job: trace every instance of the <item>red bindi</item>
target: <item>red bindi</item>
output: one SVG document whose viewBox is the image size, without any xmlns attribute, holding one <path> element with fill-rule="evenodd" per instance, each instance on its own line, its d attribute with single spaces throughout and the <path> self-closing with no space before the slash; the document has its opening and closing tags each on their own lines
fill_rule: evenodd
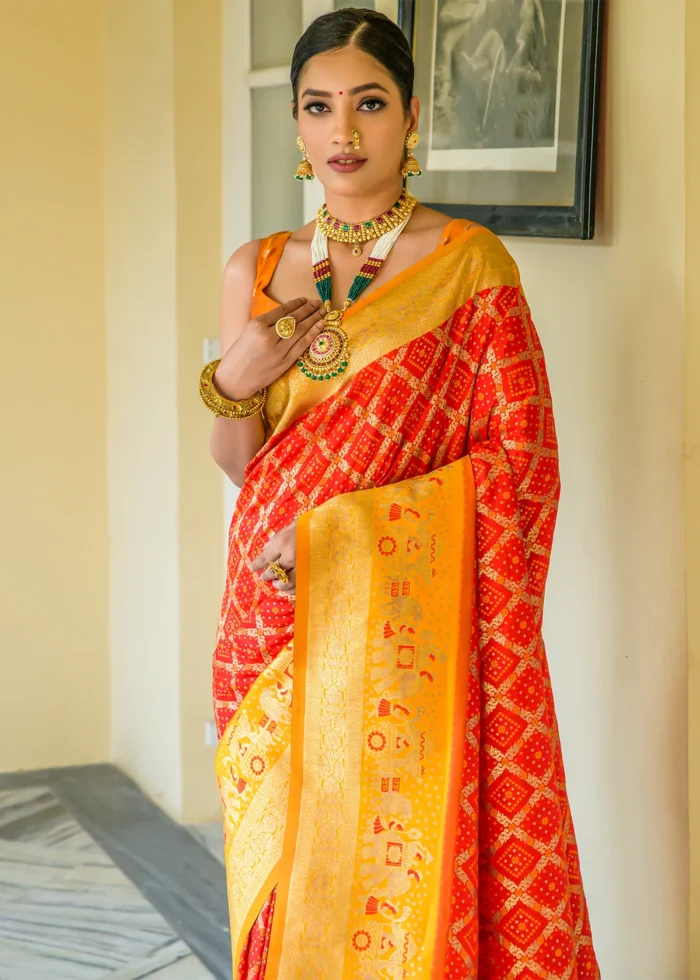
<svg viewBox="0 0 700 980">
<path fill-rule="evenodd" d="M 339 95 L 341 95 L 344 93 L 341 91 L 339 91 Z"/>
</svg>

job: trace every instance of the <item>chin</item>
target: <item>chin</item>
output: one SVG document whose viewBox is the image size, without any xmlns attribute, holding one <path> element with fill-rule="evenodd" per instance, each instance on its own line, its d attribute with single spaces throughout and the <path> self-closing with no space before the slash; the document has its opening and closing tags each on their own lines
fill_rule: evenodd
<svg viewBox="0 0 700 980">
<path fill-rule="evenodd" d="M 391 178 L 387 176 L 378 175 L 366 172 L 366 165 L 357 172 L 346 174 L 340 174 L 328 169 L 328 181 L 323 183 L 325 191 L 340 196 L 361 196 L 375 192 L 378 186 L 390 184 Z"/>
</svg>

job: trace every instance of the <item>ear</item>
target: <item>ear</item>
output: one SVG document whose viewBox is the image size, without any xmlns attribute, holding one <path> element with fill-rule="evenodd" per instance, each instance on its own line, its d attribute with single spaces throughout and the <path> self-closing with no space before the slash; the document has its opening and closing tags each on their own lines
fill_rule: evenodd
<svg viewBox="0 0 700 980">
<path fill-rule="evenodd" d="M 420 102 L 417 96 L 413 96 L 411 99 L 409 112 L 410 124 L 410 128 L 413 132 L 418 130 L 420 114 Z"/>
</svg>

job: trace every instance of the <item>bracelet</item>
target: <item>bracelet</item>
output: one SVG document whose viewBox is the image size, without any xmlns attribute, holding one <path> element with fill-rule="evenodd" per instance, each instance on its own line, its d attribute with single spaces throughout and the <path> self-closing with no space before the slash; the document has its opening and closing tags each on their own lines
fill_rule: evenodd
<svg viewBox="0 0 700 980">
<path fill-rule="evenodd" d="M 218 392 L 214 383 L 213 376 L 221 360 L 220 358 L 208 363 L 201 372 L 199 383 L 199 392 L 202 400 L 208 409 L 219 417 L 238 420 L 251 417 L 261 411 L 265 402 L 267 390 L 266 386 L 249 398 L 238 401 L 230 400 Z"/>
</svg>

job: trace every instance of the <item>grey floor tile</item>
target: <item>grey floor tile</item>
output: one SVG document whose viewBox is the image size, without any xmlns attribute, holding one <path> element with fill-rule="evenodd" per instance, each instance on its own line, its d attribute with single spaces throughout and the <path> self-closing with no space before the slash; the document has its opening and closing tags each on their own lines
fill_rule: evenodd
<svg viewBox="0 0 700 980">
<path fill-rule="evenodd" d="M 109 975 L 109 980 L 140 980 L 145 977 L 151 980 L 211 980 L 212 974 L 206 969 L 198 958 L 192 954 L 188 947 L 182 941 L 177 941 L 142 960 L 133 962 L 127 966 Z"/>
<path fill-rule="evenodd" d="M 0 839 L 5 840 L 36 841 L 47 847 L 59 846 L 76 850 L 94 851 L 98 849 L 96 843 L 69 814 L 54 793 L 47 786 L 39 786 L 0 791 Z"/>
<path fill-rule="evenodd" d="M 50 787 L 21 784 L 30 774 L 20 773 L 20 785 L 10 788 L 11 776 L 0 777 L 0 980 L 139 980 L 146 977 L 170 980 L 231 980 L 228 933 L 222 939 L 216 973 L 211 972 L 182 937 L 192 936 L 198 922 L 183 922 L 180 930 L 149 899 L 149 884 L 169 882 L 187 891 L 191 870 L 195 893 L 203 887 L 197 878 L 195 858 L 201 856 L 206 870 L 214 858 L 186 831 L 170 821 L 128 782 L 125 800 L 122 775 L 98 779 L 103 807 L 89 807 L 87 821 L 93 833 L 103 815 L 108 828 L 100 827 L 113 851 L 111 857 L 75 818 L 83 798 L 91 798 L 90 776 L 106 767 L 84 767 L 79 787 L 62 800 L 59 778 Z M 165 827 L 166 835 L 175 827 L 194 850 L 178 877 L 171 850 L 166 870 L 157 868 L 165 853 L 150 846 L 146 860 L 143 840 L 130 852 L 123 834 L 114 832 L 114 810 L 123 824 L 135 821 L 147 844 Z M 170 901 L 169 910 L 181 908 L 182 902 Z M 136 806 L 128 813 L 129 798 Z M 116 792 L 109 796 L 109 782 Z"/>
</svg>

